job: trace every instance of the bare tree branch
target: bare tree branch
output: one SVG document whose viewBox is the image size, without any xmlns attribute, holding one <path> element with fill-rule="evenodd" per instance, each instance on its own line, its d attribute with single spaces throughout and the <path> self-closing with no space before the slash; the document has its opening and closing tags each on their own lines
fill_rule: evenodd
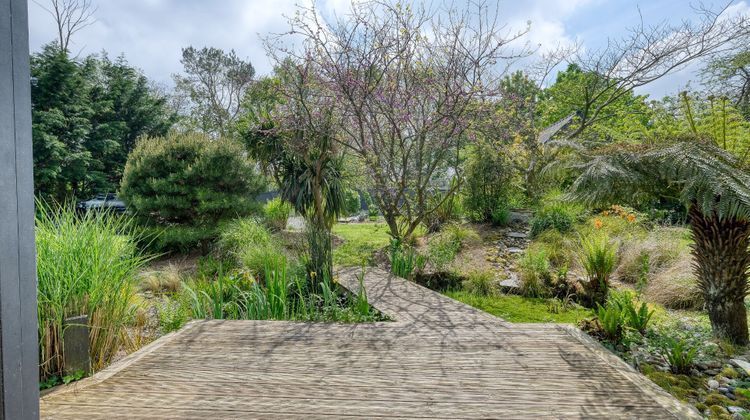
<svg viewBox="0 0 750 420">
<path fill-rule="evenodd" d="M 41 2 L 37 0 L 32 0 L 38 5 L 50 14 L 54 19 L 57 27 L 58 37 L 57 43 L 61 51 L 69 52 L 70 42 L 74 34 L 96 22 L 94 16 L 99 7 L 93 5 L 91 0 L 49 0 L 49 4 L 45 5 Z"/>
</svg>

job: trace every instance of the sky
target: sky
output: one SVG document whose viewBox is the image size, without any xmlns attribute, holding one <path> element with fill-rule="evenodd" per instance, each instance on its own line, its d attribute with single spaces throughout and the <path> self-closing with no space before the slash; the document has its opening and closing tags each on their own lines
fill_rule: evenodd
<svg viewBox="0 0 750 420">
<path fill-rule="evenodd" d="M 106 51 L 112 57 L 123 54 L 131 64 L 141 69 L 149 78 L 162 85 L 170 86 L 173 74 L 181 71 L 180 57 L 182 46 L 217 47 L 225 50 L 234 49 L 240 57 L 250 60 L 258 74 L 267 74 L 272 68 L 259 39 L 271 33 L 282 33 L 288 29 L 285 17 L 293 14 L 300 0 L 91 0 L 96 7 L 95 22 L 74 35 L 70 52 L 80 56 Z M 606 43 L 608 38 L 618 38 L 639 21 L 641 13 L 647 23 L 655 24 L 665 21 L 678 23 L 693 16 L 690 0 L 499 0 L 500 17 L 511 28 L 522 28 L 530 21 L 531 29 L 527 39 L 531 44 L 549 48 L 554 45 L 576 42 L 593 49 Z M 53 18 L 40 5 L 47 5 L 50 0 L 31 0 L 29 4 L 30 46 L 32 52 L 37 51 L 45 44 L 56 38 Z M 677 92 L 691 82 L 694 87 L 698 65 L 692 65 L 640 89 L 639 93 L 645 93 L 657 98 Z M 324 16 L 344 15 L 350 4 L 350 0 L 318 0 L 316 4 Z M 733 12 L 750 13 L 750 0 L 735 0 L 731 7 Z M 719 0 L 703 0 L 706 5 L 725 3 Z M 464 0 L 453 0 L 457 6 Z"/>
</svg>

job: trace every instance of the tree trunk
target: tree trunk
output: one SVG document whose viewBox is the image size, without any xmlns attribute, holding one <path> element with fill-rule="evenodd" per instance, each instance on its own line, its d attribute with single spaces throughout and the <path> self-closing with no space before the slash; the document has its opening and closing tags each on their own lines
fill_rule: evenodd
<svg viewBox="0 0 750 420">
<path fill-rule="evenodd" d="M 748 330 L 747 317 L 744 299 L 747 293 L 747 278 L 750 265 L 750 253 L 747 249 L 750 245 L 750 223 L 734 218 L 721 219 L 716 215 L 703 215 L 695 204 L 689 209 L 689 217 L 694 241 L 692 252 L 695 261 L 694 266 L 698 279 L 698 284 L 703 294 L 714 334 L 719 337 L 740 345 L 748 345 Z"/>
<path fill-rule="evenodd" d="M 329 282 L 333 280 L 332 246 L 331 223 L 329 223 L 325 214 L 322 180 L 320 167 L 318 167 L 316 173 L 313 186 L 314 214 L 308 215 L 308 221 L 306 229 L 306 234 L 309 246 L 310 258 L 310 264 L 309 271 L 313 286 L 320 291 L 320 284 L 327 281 Z"/>
<path fill-rule="evenodd" d="M 306 227 L 306 233 L 309 249 L 310 260 L 308 269 L 312 284 L 316 291 L 320 291 L 320 284 L 327 281 L 332 281 L 332 238 L 330 229 L 325 226 L 320 226 L 314 223 L 308 223 Z"/>
</svg>

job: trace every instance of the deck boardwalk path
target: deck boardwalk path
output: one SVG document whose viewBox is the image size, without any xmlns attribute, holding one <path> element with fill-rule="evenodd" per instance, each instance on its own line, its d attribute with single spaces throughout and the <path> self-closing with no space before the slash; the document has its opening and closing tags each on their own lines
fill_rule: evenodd
<svg viewBox="0 0 750 420">
<path fill-rule="evenodd" d="M 573 327 L 538 324 L 512 324 L 377 269 L 370 269 L 363 280 L 371 303 L 395 321 L 366 324 L 309 323 L 278 321 L 199 321 L 155 342 L 96 375 L 41 397 L 42 418 L 123 418 L 411 418 L 701 418 L 692 408 L 680 403 Z M 357 271 L 343 271 L 338 280 L 350 290 L 358 289 Z"/>
</svg>

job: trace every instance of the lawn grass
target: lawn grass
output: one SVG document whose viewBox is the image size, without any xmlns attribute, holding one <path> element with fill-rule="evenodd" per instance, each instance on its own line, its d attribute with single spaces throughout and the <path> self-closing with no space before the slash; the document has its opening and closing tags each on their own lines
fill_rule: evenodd
<svg viewBox="0 0 750 420">
<path fill-rule="evenodd" d="M 376 251 L 385 247 L 390 243 L 390 237 L 388 234 L 388 227 L 385 223 L 375 222 L 370 222 L 366 223 L 336 224 L 333 228 L 333 233 L 344 240 L 344 243 L 335 248 L 333 252 L 334 264 L 340 266 L 353 266 L 372 265 L 373 261 L 373 256 Z"/>
<path fill-rule="evenodd" d="M 551 299 L 545 299 L 529 298 L 513 295 L 481 296 L 462 291 L 444 293 L 449 297 L 489 313 L 510 322 L 525 323 L 532 323 L 545 322 L 575 324 L 582 319 L 592 317 L 591 311 L 578 307 L 572 307 L 562 310 L 557 313 L 550 311 L 552 305 L 550 305 Z"/>
</svg>

